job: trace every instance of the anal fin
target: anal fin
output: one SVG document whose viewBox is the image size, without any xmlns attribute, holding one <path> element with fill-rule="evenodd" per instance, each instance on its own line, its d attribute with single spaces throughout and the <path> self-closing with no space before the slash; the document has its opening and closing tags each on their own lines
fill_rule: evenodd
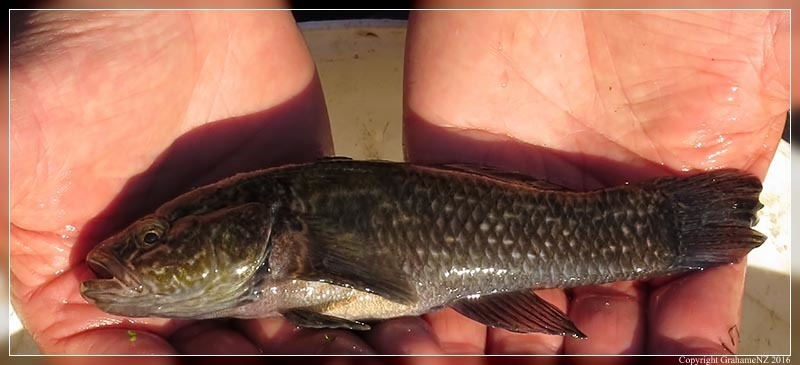
<svg viewBox="0 0 800 365">
<path fill-rule="evenodd" d="M 326 315 L 307 309 L 293 309 L 281 313 L 286 319 L 298 326 L 309 328 L 338 328 L 352 330 L 369 330 L 370 326 L 362 322 Z"/>
<path fill-rule="evenodd" d="M 582 339 L 587 338 L 561 310 L 538 296 L 530 290 L 523 290 L 482 296 L 475 299 L 465 298 L 454 302 L 449 305 L 463 315 L 487 326 L 504 329 L 514 332 L 526 333 L 535 332 L 572 337 Z"/>
</svg>

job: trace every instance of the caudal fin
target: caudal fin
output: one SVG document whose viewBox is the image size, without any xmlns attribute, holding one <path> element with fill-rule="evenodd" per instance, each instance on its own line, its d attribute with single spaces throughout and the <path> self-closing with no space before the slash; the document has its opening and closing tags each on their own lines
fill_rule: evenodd
<svg viewBox="0 0 800 365">
<path fill-rule="evenodd" d="M 752 175 L 738 170 L 724 169 L 699 174 L 682 178 L 665 178 L 657 180 L 655 185 L 671 199 L 677 233 L 679 257 L 675 269 L 699 269 L 736 262 L 746 255 L 750 250 L 759 246 L 766 240 L 766 236 L 751 228 L 758 222 L 757 213 L 763 206 L 758 199 L 762 188 L 760 180 Z"/>
</svg>

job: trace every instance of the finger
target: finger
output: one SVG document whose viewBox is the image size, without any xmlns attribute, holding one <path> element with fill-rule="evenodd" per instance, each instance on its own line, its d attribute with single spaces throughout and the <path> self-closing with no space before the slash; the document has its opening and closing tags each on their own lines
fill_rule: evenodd
<svg viewBox="0 0 800 365">
<path fill-rule="evenodd" d="M 639 282 L 627 281 L 601 285 L 575 288 L 572 292 L 573 296 L 569 306 L 569 317 L 582 332 L 587 335 L 588 339 L 565 338 L 565 354 L 636 354 L 644 352 L 644 338 L 646 325 L 645 314 L 647 299 L 647 293 Z M 574 359 L 579 362 L 582 358 Z"/>
<path fill-rule="evenodd" d="M 542 354 L 547 355 L 560 353 L 565 339 L 561 336 L 538 333 L 529 333 L 525 334 L 512 332 L 502 329 L 490 328 L 487 343 L 487 353 L 496 354 Z M 546 301 L 554 305 L 566 313 L 567 303 L 567 297 L 563 290 L 557 289 L 549 289 L 545 290 L 537 290 L 536 294 Z"/>
<path fill-rule="evenodd" d="M 45 360 L 41 361 L 41 363 L 51 365 L 97 365 L 118 364 L 125 363 L 120 361 L 119 356 L 62 356 L 60 357 L 49 357 Z M 177 365 L 186 364 L 178 358 L 173 356 L 148 356 L 146 357 L 138 357 L 136 363 L 145 363 L 149 365 Z"/>
<path fill-rule="evenodd" d="M 371 330 L 366 332 L 363 336 L 370 345 L 380 353 L 385 354 L 404 354 L 427 355 L 444 354 L 443 350 L 439 345 L 437 338 L 433 335 L 431 326 L 425 321 L 419 317 L 403 317 L 374 324 Z"/>
<path fill-rule="evenodd" d="M 430 313 L 424 316 L 425 320 L 429 323 L 433 333 L 435 334 L 441 347 L 446 354 L 483 354 L 485 350 L 486 338 L 486 327 L 461 315 L 451 308 L 447 308 L 434 313 Z"/>
<path fill-rule="evenodd" d="M 467 365 L 478 365 L 497 364 L 496 359 L 489 359 L 484 356 L 408 356 L 402 359 L 398 358 L 398 362 L 392 364 L 405 365 L 448 365 L 452 364 Z M 512 362 L 508 362 L 509 365 L 526 364 L 525 362 L 519 362 L 516 361 Z"/>
<path fill-rule="evenodd" d="M 148 352 L 144 348 L 149 348 L 155 351 L 160 347 L 148 345 L 154 340 L 149 337 L 154 336 L 160 340 L 187 323 L 179 320 L 148 318 L 127 318 L 104 313 L 95 306 L 88 303 L 77 291 L 80 282 L 94 276 L 85 266 L 81 265 L 63 273 L 39 288 L 31 298 L 12 296 L 17 312 L 24 321 L 25 325 L 34 337 L 42 353 L 79 354 L 93 354 L 96 349 L 112 352 L 133 345 L 132 350 Z M 135 344 L 127 344 L 124 340 L 128 339 L 128 329 L 144 335 L 135 337 L 143 341 Z M 163 349 L 168 354 L 176 351 L 170 346 Z M 12 287 L 20 279 L 12 275 Z M 112 333 L 116 336 L 101 336 L 96 333 L 105 334 Z M 126 334 L 122 338 L 117 334 Z"/>
<path fill-rule="evenodd" d="M 744 286 L 745 262 L 721 266 L 683 276 L 652 291 L 649 300 L 648 315 L 648 340 L 646 345 L 648 352 L 662 354 L 724 354 L 735 353 L 738 347 L 738 329 L 740 325 L 741 303 Z"/>
<path fill-rule="evenodd" d="M 357 336 L 350 332 L 342 330 L 322 329 L 312 329 L 300 328 L 279 317 L 238 321 L 237 325 L 251 340 L 261 348 L 264 353 L 287 354 L 374 354 L 375 352 L 372 348 Z"/>
<path fill-rule="evenodd" d="M 124 354 L 147 355 L 168 355 L 177 353 L 176 349 L 172 346 L 162 337 L 147 331 L 112 328 L 114 329 L 98 329 L 79 333 L 73 336 L 62 339 L 59 353 L 68 354 Z"/>
<path fill-rule="evenodd" d="M 206 320 L 196 322 L 177 330 L 169 339 L 178 351 L 185 354 L 207 354 L 211 355 L 220 354 L 240 354 L 244 355 L 253 354 L 259 354 L 260 350 L 256 345 L 240 332 L 232 328 L 229 321 Z"/>
</svg>

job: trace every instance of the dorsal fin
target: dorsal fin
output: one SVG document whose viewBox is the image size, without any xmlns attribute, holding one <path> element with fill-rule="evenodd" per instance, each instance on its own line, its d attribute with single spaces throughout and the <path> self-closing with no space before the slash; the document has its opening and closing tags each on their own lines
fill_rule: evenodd
<svg viewBox="0 0 800 365">
<path fill-rule="evenodd" d="M 318 162 L 324 162 L 343 161 L 353 161 L 353 159 L 349 157 L 343 156 L 325 156 L 318 159 Z"/>
<path fill-rule="evenodd" d="M 570 190 L 560 185 L 539 179 L 517 172 L 507 171 L 494 167 L 475 164 L 461 163 L 453 163 L 434 166 L 439 168 L 491 177 L 513 183 L 521 183 L 526 185 L 544 190 L 563 191 Z"/>
</svg>

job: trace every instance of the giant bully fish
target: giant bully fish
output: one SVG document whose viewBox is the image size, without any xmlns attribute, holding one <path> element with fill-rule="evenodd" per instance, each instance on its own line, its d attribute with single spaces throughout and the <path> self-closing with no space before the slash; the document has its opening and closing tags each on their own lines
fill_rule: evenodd
<svg viewBox="0 0 800 365">
<path fill-rule="evenodd" d="M 106 312 L 130 317 L 210 318 L 221 317 L 255 318 L 281 315 L 299 326 L 366 330 L 370 321 L 425 313 L 447 306 L 480 323 L 517 332 L 534 332 L 585 337 L 559 309 L 538 297 L 530 288 L 563 288 L 660 276 L 733 263 L 764 242 L 765 236 L 750 228 L 755 224 L 761 186 L 759 178 L 734 170 L 718 170 L 685 177 L 668 177 L 589 192 L 575 192 L 518 174 L 465 165 L 422 166 L 413 164 L 333 158 L 310 163 L 279 167 L 238 175 L 179 196 L 100 244 L 88 254 L 87 262 L 98 278 L 81 283 L 82 296 Z"/>
</svg>

